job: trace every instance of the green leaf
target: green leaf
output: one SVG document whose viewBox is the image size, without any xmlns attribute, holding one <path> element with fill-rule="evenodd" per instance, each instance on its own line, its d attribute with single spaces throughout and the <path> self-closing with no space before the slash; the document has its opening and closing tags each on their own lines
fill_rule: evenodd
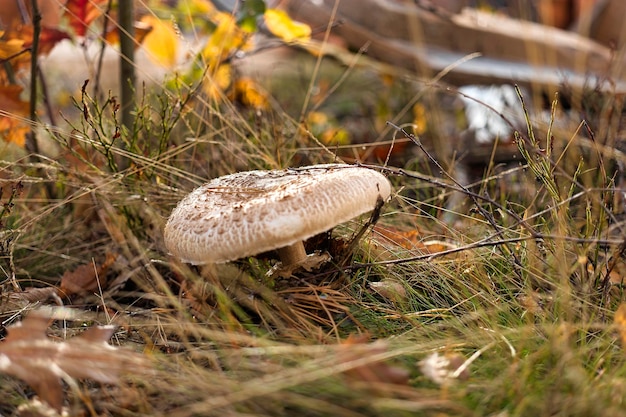
<svg viewBox="0 0 626 417">
<path fill-rule="evenodd" d="M 260 16 L 264 14 L 266 10 L 266 6 L 265 1 L 261 0 L 246 0 L 242 2 L 240 10 L 239 17 L 237 22 L 240 28 L 245 31 L 251 33 L 257 31 L 257 22 Z"/>
</svg>

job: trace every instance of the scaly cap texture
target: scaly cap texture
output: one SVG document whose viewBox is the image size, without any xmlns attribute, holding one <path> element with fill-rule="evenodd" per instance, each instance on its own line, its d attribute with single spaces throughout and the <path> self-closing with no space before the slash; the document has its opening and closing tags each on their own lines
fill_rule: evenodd
<svg viewBox="0 0 626 417">
<path fill-rule="evenodd" d="M 196 189 L 183 199 L 173 211 L 165 227 L 164 234 L 166 247 L 175 256 L 191 264 L 221 263 L 279 248 L 288 246 L 322 232 L 375 208 L 378 199 L 388 200 L 392 188 L 386 177 L 374 170 L 342 164 L 326 164 L 286 170 L 240 172 L 215 179 Z"/>
</svg>

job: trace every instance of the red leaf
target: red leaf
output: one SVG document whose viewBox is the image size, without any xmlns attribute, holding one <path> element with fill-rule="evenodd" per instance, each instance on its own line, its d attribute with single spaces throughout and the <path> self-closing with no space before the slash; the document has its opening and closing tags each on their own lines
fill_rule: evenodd
<svg viewBox="0 0 626 417">
<path fill-rule="evenodd" d="M 103 14 L 103 7 L 107 0 L 68 0 L 65 7 L 66 7 L 65 14 L 69 19 L 69 23 L 77 36 L 85 36 L 88 27 L 93 21 Z"/>
<path fill-rule="evenodd" d="M 69 35 L 65 32 L 54 28 L 46 27 L 42 27 L 39 37 L 38 55 L 48 54 L 57 43 L 64 39 L 69 39 Z M 7 33 L 5 38 L 21 40 L 23 42 L 22 47 L 25 49 L 31 48 L 33 41 L 34 29 L 32 25 L 24 25 Z M 23 63 L 30 63 L 30 54 L 23 54 L 20 58 Z"/>
<path fill-rule="evenodd" d="M 62 40 L 69 39 L 69 35 L 65 32 L 54 28 L 42 27 L 39 39 L 39 47 L 38 52 L 40 55 L 49 53 L 56 44 Z"/>
</svg>

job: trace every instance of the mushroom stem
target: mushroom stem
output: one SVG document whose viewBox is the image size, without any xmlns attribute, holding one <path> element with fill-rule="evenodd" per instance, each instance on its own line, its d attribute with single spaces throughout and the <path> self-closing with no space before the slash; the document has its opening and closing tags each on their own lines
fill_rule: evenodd
<svg viewBox="0 0 626 417">
<path fill-rule="evenodd" d="M 289 246 L 284 247 L 277 249 L 278 254 L 283 266 L 289 266 L 299 264 L 307 258 L 307 254 L 302 241 L 298 241 L 298 242 Z"/>
</svg>

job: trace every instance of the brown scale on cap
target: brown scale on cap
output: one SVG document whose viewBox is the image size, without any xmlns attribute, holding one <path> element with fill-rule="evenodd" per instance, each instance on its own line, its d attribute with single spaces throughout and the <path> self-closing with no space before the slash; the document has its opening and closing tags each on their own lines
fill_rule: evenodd
<svg viewBox="0 0 626 417">
<path fill-rule="evenodd" d="M 326 164 L 286 170 L 240 172 L 215 179 L 196 189 L 183 199 L 173 211 L 167 223 L 164 233 L 166 247 L 174 256 L 193 264 L 222 263 L 276 249 L 284 266 L 288 267 L 296 265 L 309 269 L 318 266 L 323 260 L 310 259 L 315 255 L 306 255 L 302 241 L 375 208 L 379 199 L 387 200 L 391 193 L 391 185 L 384 175 L 370 169 L 340 164 Z"/>
</svg>

